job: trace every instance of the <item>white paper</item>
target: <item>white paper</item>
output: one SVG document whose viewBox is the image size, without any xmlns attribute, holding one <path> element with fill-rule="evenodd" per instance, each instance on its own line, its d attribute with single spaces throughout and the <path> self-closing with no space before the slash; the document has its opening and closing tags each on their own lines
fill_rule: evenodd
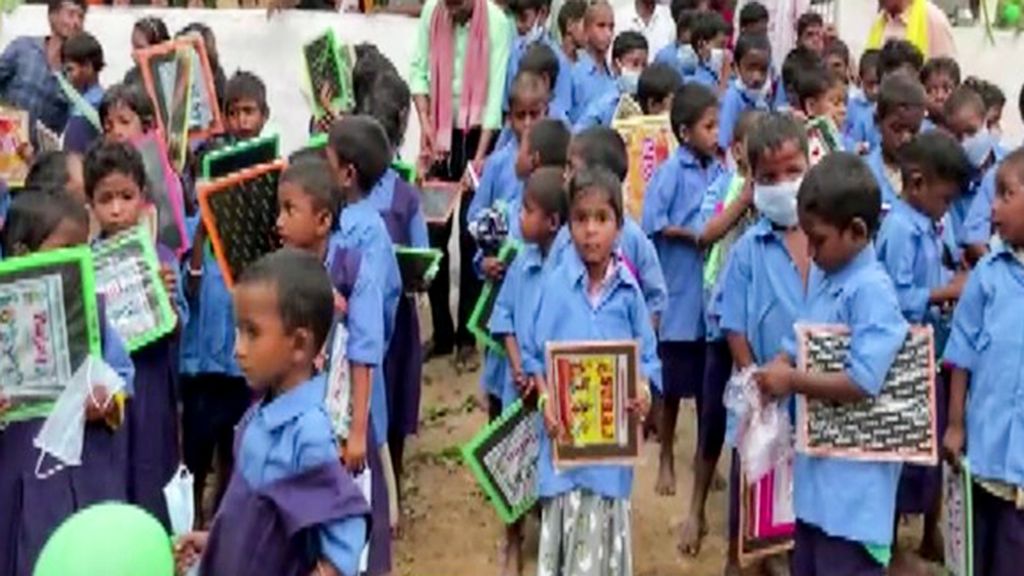
<svg viewBox="0 0 1024 576">
<path fill-rule="evenodd" d="M 372 494 L 371 471 L 368 467 L 362 472 L 352 478 L 363 495 L 368 505 L 372 508 Z M 367 536 L 367 543 L 364 548 L 360 557 L 360 561 L 359 572 L 365 572 L 368 568 L 369 538 L 369 533 Z"/>
</svg>

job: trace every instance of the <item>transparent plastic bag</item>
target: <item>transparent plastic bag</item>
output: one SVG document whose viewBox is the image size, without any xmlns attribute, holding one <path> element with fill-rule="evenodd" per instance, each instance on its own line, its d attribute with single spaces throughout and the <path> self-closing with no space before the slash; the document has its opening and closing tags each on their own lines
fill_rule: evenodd
<svg viewBox="0 0 1024 576">
<path fill-rule="evenodd" d="M 737 416 L 738 422 L 736 445 L 744 475 L 749 484 L 755 483 L 777 466 L 792 457 L 792 432 L 787 411 L 784 402 L 764 398 L 756 384 L 753 377 L 757 367 L 752 366 L 732 376 L 727 385 L 723 398 L 725 406 Z"/>
<path fill-rule="evenodd" d="M 192 475 L 184 465 L 180 465 L 172 478 L 163 488 L 163 492 L 173 535 L 180 537 L 192 531 L 194 523 L 195 512 L 194 501 L 194 480 Z"/>
</svg>

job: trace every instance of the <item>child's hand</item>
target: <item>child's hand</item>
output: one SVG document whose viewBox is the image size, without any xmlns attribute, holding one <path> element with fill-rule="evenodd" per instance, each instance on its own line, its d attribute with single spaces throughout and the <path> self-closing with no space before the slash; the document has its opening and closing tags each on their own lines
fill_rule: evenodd
<svg viewBox="0 0 1024 576">
<path fill-rule="evenodd" d="M 172 267 L 166 264 L 160 264 L 159 274 L 160 278 L 171 301 L 171 305 L 175 308 L 175 312 L 180 314 L 180 310 L 177 310 L 177 303 L 174 295 L 177 294 L 178 278 L 177 271 Z"/>
<path fill-rule="evenodd" d="M 520 367 L 519 369 L 513 368 L 513 381 L 521 398 L 525 398 L 532 392 L 535 387 L 535 382 L 534 378 L 525 374 Z"/>
<path fill-rule="evenodd" d="M 96 422 L 105 420 L 117 406 L 104 385 L 94 385 L 91 390 L 90 394 L 86 395 L 85 406 L 86 420 L 89 422 Z"/>
<path fill-rule="evenodd" d="M 30 165 L 33 163 L 35 156 L 35 150 L 31 143 L 25 142 L 18 145 L 16 151 L 18 155 L 24 163 Z"/>
<path fill-rule="evenodd" d="M 626 409 L 637 417 L 641 422 L 645 419 L 650 409 L 651 403 L 650 391 L 646 380 L 639 383 L 640 387 L 638 397 L 627 400 Z"/>
<path fill-rule="evenodd" d="M 334 290 L 334 304 L 335 312 L 343 316 L 347 315 L 347 299 L 336 290 Z"/>
<path fill-rule="evenodd" d="M 330 85 L 325 83 L 318 92 L 317 97 L 320 107 L 324 110 L 334 115 L 333 105 L 334 95 Z"/>
<path fill-rule="evenodd" d="M 855 151 L 857 155 L 866 155 L 870 150 L 870 144 L 867 142 L 858 142 L 856 145 L 856 149 Z"/>
<path fill-rule="evenodd" d="M 962 292 L 968 278 L 968 272 L 964 271 L 959 271 L 953 278 L 950 283 L 950 287 L 954 296 L 954 300 L 958 300 Z"/>
<path fill-rule="evenodd" d="M 782 397 L 792 392 L 793 378 L 796 372 L 794 368 L 783 362 L 775 361 L 754 373 L 754 377 L 762 394 L 774 397 Z"/>
<path fill-rule="evenodd" d="M 11 405 L 10 401 L 0 392 L 0 416 L 2 416 L 6 411 L 10 409 Z"/>
<path fill-rule="evenodd" d="M 743 205 L 748 206 L 752 205 L 754 196 L 754 183 L 753 178 L 746 178 L 738 200 Z"/>
<path fill-rule="evenodd" d="M 350 430 L 349 435 L 342 448 L 342 459 L 344 464 L 350 473 L 354 475 L 361 473 L 365 469 L 367 456 L 367 447 L 366 436 L 364 432 L 358 432 L 354 430 Z"/>
<path fill-rule="evenodd" d="M 174 545 L 174 552 L 175 568 L 178 573 L 184 573 L 199 561 L 207 544 L 209 533 L 196 531 L 197 532 L 191 532 L 179 538 Z"/>
<path fill-rule="evenodd" d="M 556 441 L 563 436 L 564 430 L 556 415 L 554 404 L 555 400 L 549 397 L 543 404 L 543 412 L 546 429 L 550 438 Z"/>
<path fill-rule="evenodd" d="M 481 266 L 484 274 L 487 279 L 496 282 L 501 280 L 505 271 L 505 266 L 497 257 L 485 257 L 482 262 Z"/>
<path fill-rule="evenodd" d="M 965 432 L 962 425 L 955 425 L 951 423 L 948 426 L 943 439 L 943 457 L 954 469 L 959 470 L 961 465 L 961 461 L 965 440 Z"/>
</svg>

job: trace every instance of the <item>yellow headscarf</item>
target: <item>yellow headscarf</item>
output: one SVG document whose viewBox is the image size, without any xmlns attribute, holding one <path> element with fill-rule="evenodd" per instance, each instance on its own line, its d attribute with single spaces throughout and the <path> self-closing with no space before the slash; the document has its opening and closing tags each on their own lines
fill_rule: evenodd
<svg viewBox="0 0 1024 576">
<path fill-rule="evenodd" d="M 913 0 L 907 11 L 906 39 L 920 50 L 926 59 L 929 54 L 929 44 L 927 18 L 927 0 Z M 877 49 L 883 45 L 883 37 L 886 24 L 886 15 L 884 11 L 878 16 L 870 31 L 868 40 L 867 47 Z"/>
</svg>

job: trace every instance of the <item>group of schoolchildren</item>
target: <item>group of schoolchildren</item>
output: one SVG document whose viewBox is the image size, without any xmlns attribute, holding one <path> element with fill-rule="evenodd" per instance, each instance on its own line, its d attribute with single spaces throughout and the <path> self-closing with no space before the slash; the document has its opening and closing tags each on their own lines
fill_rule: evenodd
<svg viewBox="0 0 1024 576">
<path fill-rule="evenodd" d="M 501 285 L 488 328 L 508 354 L 485 353 L 481 380 L 493 419 L 520 397 L 537 406 L 544 424 L 537 471 L 541 513 L 538 574 L 632 575 L 630 503 L 634 471 L 626 466 L 554 467 L 550 437 L 562 434 L 546 379 L 545 344 L 560 341 L 637 340 L 643 384 L 626 409 L 650 421 L 661 445 L 657 493 L 675 493 L 674 436 L 682 398 L 695 398 L 698 417 L 695 477 L 679 550 L 695 556 L 708 529 L 705 508 L 723 446 L 737 440 L 721 396 L 732 373 L 754 365 L 756 383 L 765 396 L 855 402 L 877 395 L 912 323 L 933 325 L 943 368 L 937 384 L 939 432 L 950 463 L 968 462 L 974 477 L 974 570 L 979 575 L 1013 575 L 1024 560 L 1024 452 L 1019 441 L 1024 415 L 1020 297 L 1024 295 L 1024 151 L 1003 152 L 997 130 L 1005 97 L 990 83 L 962 78 L 955 60 L 924 60 L 913 44 L 894 39 L 862 56 L 854 78 L 848 50 L 813 13 L 798 20 L 799 44 L 775 71 L 764 5 L 749 2 L 738 15 L 739 35 L 729 49 L 730 27 L 699 1 L 674 0 L 678 42 L 652 55 L 642 33 L 615 34 L 612 8 L 606 3 L 569 0 L 558 13 L 559 41 L 542 30 L 549 6 L 541 0 L 513 0 L 508 7 L 518 32 L 509 68 L 506 130 L 485 163 L 466 220 L 500 209 L 521 249 L 511 264 L 481 246 L 473 273 Z M 405 436 L 415 432 L 422 359 L 416 307 L 399 275 L 395 246 L 426 247 L 428 239 L 417 190 L 391 167 L 405 131 L 410 99 L 408 85 L 374 46 L 358 46 L 353 81 L 357 108 L 325 126 L 327 144 L 294 152 L 279 179 L 277 230 L 285 247 L 248 267 L 228 290 L 196 210 L 194 164 L 203 153 L 260 135 L 270 113 L 261 79 L 242 71 L 217 84 L 227 133 L 196 148 L 181 175 L 193 248 L 180 259 L 160 245 L 161 275 L 178 313 L 177 331 L 131 354 L 103 317 L 102 357 L 129 385 L 119 394 L 95 385 L 87 401 L 83 463 L 41 478 L 33 442 L 43 421 L 0 398 L 0 507 L 0 566 L 5 573 L 28 575 L 47 537 L 71 513 L 101 500 L 129 500 L 170 526 L 162 490 L 182 462 L 194 473 L 197 504 L 213 474 L 214 514 L 174 544 L 180 569 L 200 563 L 204 574 L 358 574 L 362 551 L 369 542 L 368 574 L 388 573 Z M 97 103 L 102 132 L 74 129 L 75 151 L 38 154 L 24 189 L 14 194 L 0 234 L 5 258 L 93 242 L 140 224 L 151 201 L 143 159 L 130 143 L 155 127 L 153 106 L 131 71 L 124 84 L 96 90 L 103 51 L 84 35 L 65 46 L 64 60 L 74 87 Z M 794 460 L 795 547 L 789 560 L 795 576 L 886 574 L 901 514 L 925 514 L 921 555 L 934 560 L 941 551 L 939 468 L 799 455 Z M 622 187 L 629 165 L 625 143 L 609 123 L 626 95 L 648 115 L 667 114 L 679 149 L 652 174 L 639 222 L 624 211 Z M 850 351 L 841 374 L 796 371 L 796 322 L 842 324 L 850 327 Z M 343 326 L 352 397 L 351 426 L 340 444 L 324 404 L 332 344 Z M 842 147 L 811 166 L 804 122 L 820 118 L 836 127 Z M 738 457 L 732 453 L 727 574 L 738 574 Z M 504 571 L 522 572 L 523 521 L 507 527 Z M 146 17 L 132 31 L 135 48 L 167 40 L 166 26 Z M 352 478 L 368 470 L 372 476 L 369 504 Z M 198 28 L 216 69 L 217 56 L 210 30 Z"/>
</svg>

